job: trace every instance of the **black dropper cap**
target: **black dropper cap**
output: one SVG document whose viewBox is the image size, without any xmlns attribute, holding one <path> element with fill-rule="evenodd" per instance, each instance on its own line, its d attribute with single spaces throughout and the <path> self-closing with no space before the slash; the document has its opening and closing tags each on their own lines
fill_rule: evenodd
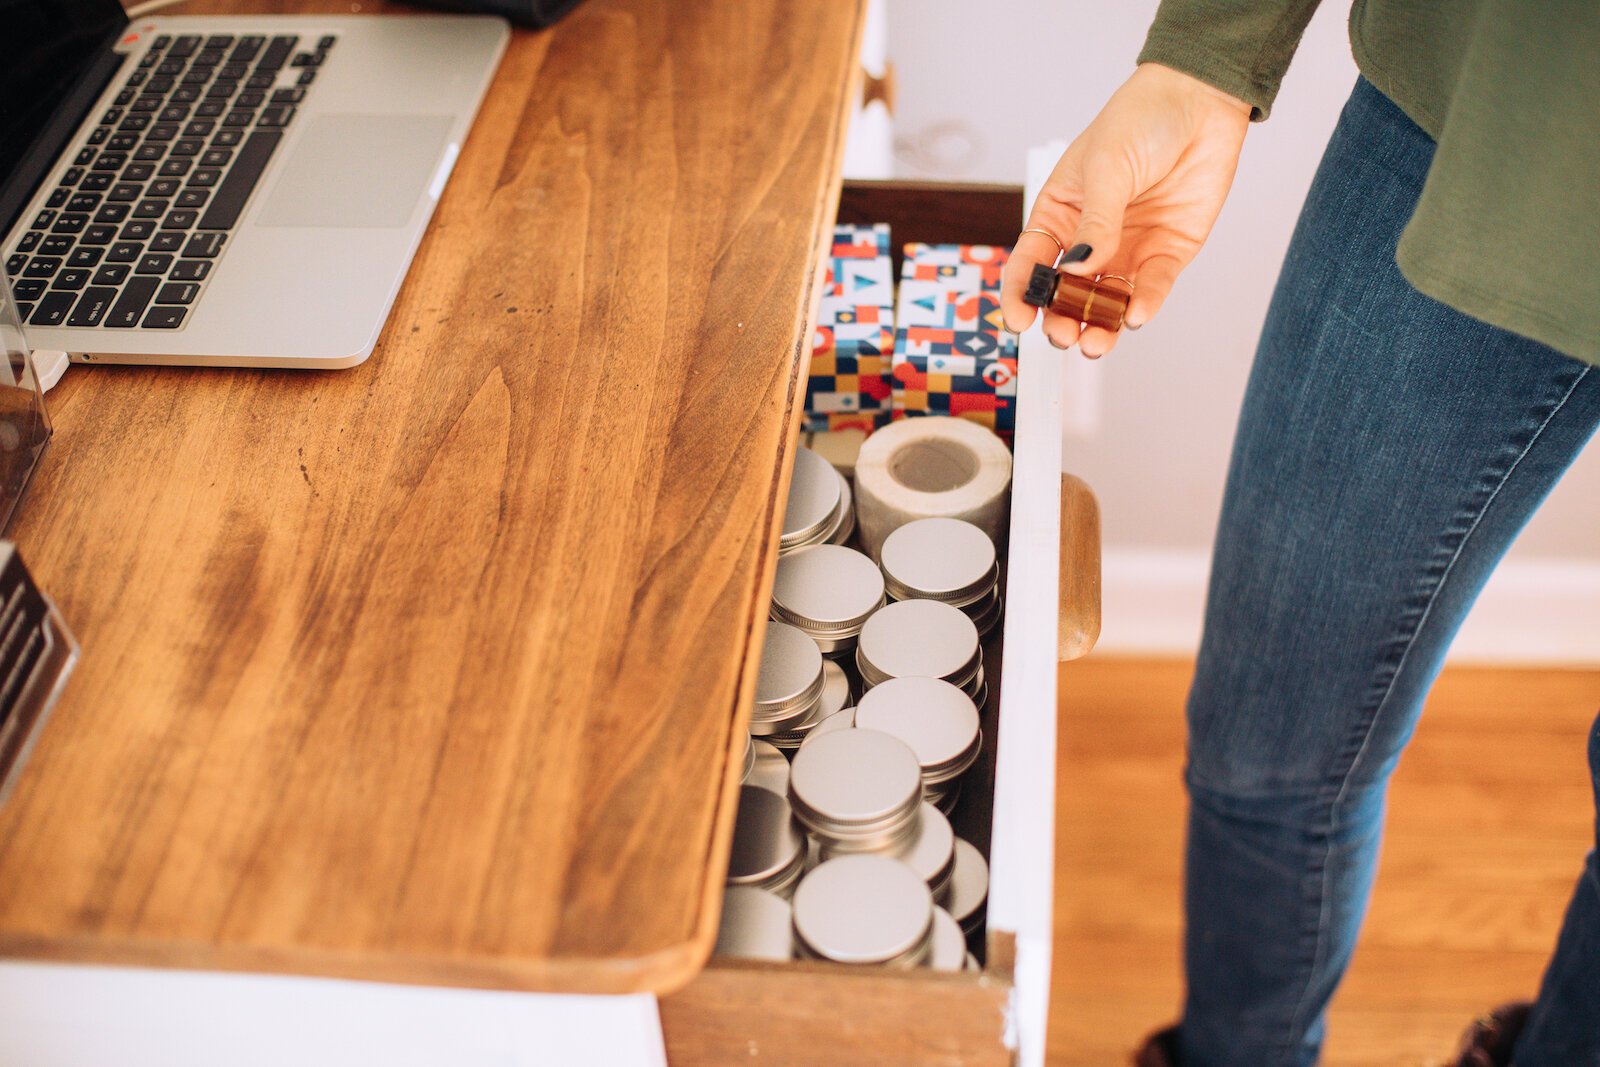
<svg viewBox="0 0 1600 1067">
<path fill-rule="evenodd" d="M 1041 263 L 1034 266 L 1028 286 L 1023 296 L 1024 303 L 1040 308 L 1047 308 L 1053 300 L 1057 281 L 1057 272 L 1051 267 Z"/>
</svg>

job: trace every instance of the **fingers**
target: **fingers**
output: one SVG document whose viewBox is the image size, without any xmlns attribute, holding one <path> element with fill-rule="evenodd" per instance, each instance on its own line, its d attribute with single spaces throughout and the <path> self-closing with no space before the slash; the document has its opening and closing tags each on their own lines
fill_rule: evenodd
<svg viewBox="0 0 1600 1067">
<path fill-rule="evenodd" d="M 1061 249 L 1057 242 L 1037 230 L 1042 229 L 1055 234 L 1054 229 L 1031 218 L 1028 224 L 1032 231 L 1023 233 L 1018 239 L 1008 260 L 1002 276 L 1001 295 L 1002 313 L 1008 330 L 1018 334 L 1024 331 L 1032 324 L 1037 309 L 1023 301 L 1023 295 L 1036 265 L 1053 266 Z"/>
<path fill-rule="evenodd" d="M 1078 276 L 1093 276 L 1106 270 L 1115 257 L 1120 246 L 1125 212 L 1134 195 L 1133 179 L 1128 167 L 1116 157 L 1097 154 L 1086 161 L 1083 176 L 1082 206 L 1076 229 L 1067 243 L 1070 250 L 1067 259 L 1072 261 L 1075 255 L 1083 257 L 1065 264 L 1062 269 Z M 1080 246 L 1088 246 L 1086 255 Z"/>
<path fill-rule="evenodd" d="M 1125 325 L 1132 329 L 1138 329 L 1151 320 L 1164 302 L 1184 265 L 1175 255 L 1161 254 L 1145 260 L 1138 269 L 1137 282 L 1125 319 Z"/>
<path fill-rule="evenodd" d="M 1043 318 L 1042 329 L 1048 341 L 1056 348 L 1066 350 L 1078 341 L 1081 327 L 1079 322 L 1057 314 L 1046 312 Z"/>
</svg>

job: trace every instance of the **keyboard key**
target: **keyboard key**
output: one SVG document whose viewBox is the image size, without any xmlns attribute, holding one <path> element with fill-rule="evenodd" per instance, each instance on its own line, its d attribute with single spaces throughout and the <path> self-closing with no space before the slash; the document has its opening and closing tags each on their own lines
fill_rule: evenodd
<svg viewBox="0 0 1600 1067">
<path fill-rule="evenodd" d="M 129 264 L 109 263 L 100 267 L 95 273 L 92 280 L 93 285 L 107 285 L 112 286 L 121 285 L 131 273 Z"/>
<path fill-rule="evenodd" d="M 175 207 L 179 209 L 196 209 L 204 207 L 209 197 L 209 191 L 202 189 L 190 189 L 186 188 L 179 192 L 175 201 Z"/>
<path fill-rule="evenodd" d="M 101 199 L 100 194 L 80 192 L 72 195 L 66 204 L 67 210 L 75 212 L 92 212 L 99 206 Z M 57 190 L 62 193 L 66 190 Z"/>
<path fill-rule="evenodd" d="M 145 84 L 147 76 L 147 71 L 140 69 L 131 73 L 125 83 L 130 87 L 139 87 Z"/>
<path fill-rule="evenodd" d="M 236 81 L 247 77 L 249 69 L 246 63 L 229 61 L 222 64 L 218 73 L 219 77 Z"/>
<path fill-rule="evenodd" d="M 241 37 L 229 56 L 230 62 L 247 63 L 256 58 L 265 42 L 265 37 L 257 35 L 247 35 Z"/>
<path fill-rule="evenodd" d="M 136 270 L 137 274 L 157 275 L 166 273 L 173 263 L 174 257 L 169 254 L 153 254 L 147 253 L 140 258 Z"/>
<path fill-rule="evenodd" d="M 224 61 L 225 54 L 222 50 L 208 47 L 196 55 L 192 61 L 194 66 L 209 67 L 215 67 Z"/>
<path fill-rule="evenodd" d="M 226 166 L 231 160 L 234 154 L 231 149 L 221 148 L 212 148 L 204 152 L 199 161 L 201 166 L 217 168 Z"/>
<path fill-rule="evenodd" d="M 162 143 L 141 145 L 135 152 L 132 159 L 136 162 L 148 162 L 152 163 L 160 161 L 165 154 L 166 145 Z"/>
<path fill-rule="evenodd" d="M 304 68 L 317 67 L 322 61 L 322 55 L 314 52 L 301 53 L 294 56 L 291 62 L 291 66 Z"/>
<path fill-rule="evenodd" d="M 155 253 L 176 253 L 180 251 L 185 235 L 181 232 L 170 230 L 164 230 L 153 237 L 149 245 L 149 251 Z"/>
<path fill-rule="evenodd" d="M 226 230 L 233 227 L 267 163 L 282 137 L 282 132 L 275 130 L 258 130 L 250 134 L 243 144 L 233 165 L 213 196 L 212 201 L 198 224 L 202 230 Z M 205 171 L 195 171 L 196 176 Z"/>
<path fill-rule="evenodd" d="M 77 185 L 84 175 L 82 168 L 76 167 L 71 167 L 63 173 L 60 184 L 70 186 Z"/>
<path fill-rule="evenodd" d="M 146 88 L 149 92 L 161 94 L 165 94 L 171 91 L 175 83 L 173 78 L 169 76 L 156 76 L 149 79 Z"/>
<path fill-rule="evenodd" d="M 325 52 L 334 45 L 336 38 L 332 35 L 320 37 L 317 43 L 317 47 L 318 51 Z"/>
<path fill-rule="evenodd" d="M 166 200 L 147 199 L 138 203 L 133 212 L 134 218 L 149 219 L 161 219 L 170 208 L 170 202 Z"/>
<path fill-rule="evenodd" d="M 144 182 L 153 176 L 155 169 L 153 164 L 145 163 L 129 163 L 123 170 L 121 177 L 130 182 Z"/>
<path fill-rule="evenodd" d="M 47 279 L 53 276 L 60 267 L 62 262 L 61 258 L 46 256 L 34 256 L 26 265 L 22 272 L 23 278 L 38 278 Z"/>
<path fill-rule="evenodd" d="M 205 46 L 206 50 L 219 50 L 231 48 L 235 43 L 235 39 L 232 35 L 222 34 L 213 34 L 206 39 Z"/>
<path fill-rule="evenodd" d="M 19 321 L 26 322 L 31 315 L 35 306 L 33 303 L 21 302 L 19 301 L 17 306 L 18 310 Z"/>
<path fill-rule="evenodd" d="M 110 225 L 90 225 L 80 237 L 80 243 L 94 245 L 105 245 L 111 243 L 116 235 L 115 227 Z"/>
<path fill-rule="evenodd" d="M 295 113 L 295 108 L 287 106 L 272 106 L 262 110 L 259 117 L 258 126 L 263 127 L 273 128 L 286 126 Z"/>
<path fill-rule="evenodd" d="M 71 252 L 66 261 L 67 267 L 76 268 L 93 268 L 98 264 L 104 253 L 103 249 L 95 247 L 81 247 Z"/>
<path fill-rule="evenodd" d="M 209 118 L 213 119 L 221 116 L 226 110 L 226 104 L 223 100 L 207 99 L 196 108 L 195 114 L 196 118 Z"/>
<path fill-rule="evenodd" d="M 130 182 L 120 182 L 111 188 L 107 198 L 110 201 L 131 201 L 139 199 L 143 194 L 143 185 Z"/>
<path fill-rule="evenodd" d="M 87 269 L 68 268 L 60 270 L 56 275 L 51 284 L 52 289 L 71 290 L 77 290 L 82 288 L 88 283 L 91 272 Z"/>
<path fill-rule="evenodd" d="M 187 104 L 177 103 L 163 108 L 157 117 L 159 123 L 165 124 L 186 122 L 190 116 L 190 108 Z"/>
<path fill-rule="evenodd" d="M 200 232 L 191 236 L 182 254 L 185 259 L 210 259 L 219 254 L 226 239 L 226 234 L 218 232 Z"/>
<path fill-rule="evenodd" d="M 238 82 L 230 80 L 219 80 L 208 89 L 206 95 L 208 99 L 224 100 L 233 95 L 238 87 Z"/>
<path fill-rule="evenodd" d="M 100 126 L 93 129 L 85 142 L 90 145 L 100 145 L 106 142 L 111 132 L 109 127 Z"/>
<path fill-rule="evenodd" d="M 32 252 L 39 244 L 44 235 L 39 231 L 30 231 L 23 236 L 18 245 L 18 253 L 24 253 Z"/>
<path fill-rule="evenodd" d="M 139 143 L 140 139 L 138 135 L 133 133 L 119 133 L 107 140 L 104 150 L 112 152 L 127 152 L 133 150 Z"/>
<path fill-rule="evenodd" d="M 203 150 L 204 142 L 201 138 L 185 137 L 173 142 L 170 151 L 172 156 L 193 156 L 198 154 Z"/>
<path fill-rule="evenodd" d="M 296 85 L 301 86 L 307 86 L 313 83 L 315 79 L 316 73 L 315 69 L 309 68 L 305 68 L 300 74 L 296 80 Z"/>
<path fill-rule="evenodd" d="M 172 141 L 178 136 L 180 128 L 178 124 L 162 122 L 151 126 L 145 135 L 146 141 L 165 142 Z"/>
<path fill-rule="evenodd" d="M 106 126 L 111 126 L 115 125 L 122 120 L 125 113 L 123 108 L 112 107 L 103 114 L 100 120 L 100 124 Z"/>
<path fill-rule="evenodd" d="M 209 261 L 203 260 L 180 260 L 175 264 L 168 277 L 174 281 L 202 281 L 207 275 L 212 265 Z"/>
<path fill-rule="evenodd" d="M 212 147 L 232 147 L 238 145 L 242 142 L 244 135 L 243 131 L 235 129 L 225 129 L 217 132 L 211 141 Z"/>
<path fill-rule="evenodd" d="M 47 281 L 36 279 L 19 279 L 13 285 L 13 294 L 19 300 L 35 301 L 45 293 L 47 286 Z"/>
<path fill-rule="evenodd" d="M 98 153 L 96 149 L 91 147 L 85 147 L 78 152 L 74 159 L 74 165 L 78 167 L 86 167 L 91 165 L 94 161 Z"/>
<path fill-rule="evenodd" d="M 132 263 L 137 261 L 143 253 L 143 245 L 137 242 L 127 241 L 120 241 L 110 246 L 108 254 L 108 263 Z"/>
<path fill-rule="evenodd" d="M 117 296 L 117 289 L 102 287 L 91 287 L 84 290 L 67 322 L 69 327 L 97 327 L 110 309 Z"/>
<path fill-rule="evenodd" d="M 131 88 L 124 88 L 117 96 L 113 102 L 118 106 L 126 106 L 133 102 L 135 95 L 135 89 Z"/>
<path fill-rule="evenodd" d="M 151 48 L 154 50 L 161 50 L 166 48 L 171 44 L 172 40 L 171 36 L 163 34 L 156 37 L 152 43 Z"/>
<path fill-rule="evenodd" d="M 161 165 L 158 174 L 163 177 L 182 177 L 193 167 L 193 160 L 189 158 L 179 157 L 168 160 Z"/>
<path fill-rule="evenodd" d="M 234 101 L 235 106 L 241 108 L 255 108 L 261 106 L 265 100 L 265 94 L 258 90 L 248 90 L 238 94 Z"/>
<path fill-rule="evenodd" d="M 145 328 L 168 329 L 178 328 L 186 315 L 187 307 L 172 305 L 158 305 L 151 308 L 145 316 L 142 324 Z"/>
<path fill-rule="evenodd" d="M 98 210 L 95 216 L 96 223 L 111 224 L 118 224 L 126 220 L 131 210 L 130 205 L 124 202 L 107 203 Z"/>
<path fill-rule="evenodd" d="M 12 255 L 6 260 L 6 273 L 10 275 L 16 275 L 22 272 L 28 261 L 28 256 L 19 252 Z"/>
<path fill-rule="evenodd" d="M 211 120 L 197 120 L 189 122 L 184 131 L 184 137 L 202 138 L 211 134 L 215 127 L 215 122 Z"/>
<path fill-rule="evenodd" d="M 119 130 L 127 132 L 139 132 L 148 128 L 151 123 L 149 114 L 132 114 L 122 120 L 118 127 Z"/>
<path fill-rule="evenodd" d="M 210 188 L 216 185 L 221 179 L 221 172 L 213 168 L 201 168 L 194 171 L 190 176 L 187 183 L 191 187 Z"/>
<path fill-rule="evenodd" d="M 257 66 L 257 71 L 276 71 L 282 67 L 298 39 L 296 36 L 274 36 L 262 54 Z"/>
<path fill-rule="evenodd" d="M 32 228 L 39 229 L 48 229 L 54 222 L 57 216 L 57 211 L 47 209 L 39 212 L 33 223 Z"/>
<path fill-rule="evenodd" d="M 182 84 L 192 86 L 206 85 L 211 79 L 214 68 L 209 66 L 197 66 L 183 75 Z"/>
<path fill-rule="evenodd" d="M 135 277 L 130 279 L 104 321 L 105 326 L 115 328 L 130 328 L 137 325 L 141 316 L 160 285 L 158 279 L 151 277 Z"/>
<path fill-rule="evenodd" d="M 168 177 L 151 182 L 147 189 L 147 195 L 153 198 L 169 199 L 177 194 L 181 185 L 178 179 Z"/>
<path fill-rule="evenodd" d="M 82 213 L 73 212 L 71 213 L 63 213 L 56 221 L 52 229 L 52 233 L 74 235 L 82 232 L 89 222 L 89 215 Z"/>
<path fill-rule="evenodd" d="M 186 64 L 180 59 L 169 59 L 160 62 L 155 68 L 157 74 L 172 75 L 182 74 L 186 68 Z"/>
<path fill-rule="evenodd" d="M 197 283 L 179 283 L 166 283 L 159 291 L 155 299 L 157 304 L 190 304 L 201 289 Z"/>
<path fill-rule="evenodd" d="M 235 110 L 228 113 L 223 120 L 224 126 L 237 128 L 250 126 L 256 117 L 252 111 L 244 110 Z"/>
<path fill-rule="evenodd" d="M 202 39 L 197 35 L 181 35 L 176 37 L 167 55 L 183 58 L 193 55 L 200 45 Z"/>
<path fill-rule="evenodd" d="M 97 171 L 114 171 L 120 169 L 126 161 L 126 155 L 122 153 L 114 153 L 108 152 L 100 155 L 92 164 L 93 169 Z"/>
<path fill-rule="evenodd" d="M 156 225 L 153 221 L 144 220 L 127 223 L 122 229 L 119 236 L 122 241 L 145 241 L 155 233 Z"/>
<path fill-rule="evenodd" d="M 162 229 L 175 230 L 189 229 L 193 227 L 199 216 L 199 212 L 195 210 L 187 210 L 182 209 L 169 212 L 162 223 Z"/>
<path fill-rule="evenodd" d="M 184 106 L 197 103 L 201 98 L 201 92 L 195 86 L 180 86 L 173 91 L 168 98 L 174 106 Z"/>
<path fill-rule="evenodd" d="M 101 173 L 94 173 L 83 176 L 78 188 L 90 191 L 105 191 L 111 187 L 113 180 L 112 175 Z"/>
<path fill-rule="evenodd" d="M 68 190 L 62 188 L 58 188 L 52 191 L 46 202 L 46 207 L 54 209 L 58 209 L 66 205 L 68 201 L 69 194 Z"/>
<path fill-rule="evenodd" d="M 155 94 L 147 93 L 138 97 L 131 106 L 130 111 L 137 113 L 149 113 L 159 111 L 163 104 L 163 96 Z"/>
<path fill-rule="evenodd" d="M 62 325 L 77 298 L 77 293 L 55 291 L 47 294 L 40 300 L 29 320 L 29 325 L 49 327 Z"/>
<path fill-rule="evenodd" d="M 72 250 L 74 243 L 71 237 L 62 235 L 51 235 L 45 237 L 41 243 L 38 254 L 49 256 L 64 256 Z"/>
<path fill-rule="evenodd" d="M 275 82 L 275 75 L 271 73 L 258 73 L 250 76 L 244 83 L 247 89 L 254 90 L 264 90 L 272 88 Z"/>
<path fill-rule="evenodd" d="M 275 105 L 292 105 L 300 103 L 304 99 L 305 92 L 302 88 L 292 87 L 275 90 L 271 97 L 271 103 Z"/>
</svg>

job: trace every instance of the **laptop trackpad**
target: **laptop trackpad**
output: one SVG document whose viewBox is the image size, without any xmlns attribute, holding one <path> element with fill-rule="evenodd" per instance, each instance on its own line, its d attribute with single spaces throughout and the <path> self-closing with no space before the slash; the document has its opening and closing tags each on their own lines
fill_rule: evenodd
<svg viewBox="0 0 1600 1067">
<path fill-rule="evenodd" d="M 255 222 L 261 226 L 367 228 L 406 226 L 443 156 L 452 119 L 444 115 L 333 115 L 317 116 L 307 125 Z"/>
</svg>

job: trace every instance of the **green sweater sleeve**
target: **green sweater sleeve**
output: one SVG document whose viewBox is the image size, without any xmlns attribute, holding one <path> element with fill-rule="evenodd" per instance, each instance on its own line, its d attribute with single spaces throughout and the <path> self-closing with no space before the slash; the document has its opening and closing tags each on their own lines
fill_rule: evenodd
<svg viewBox="0 0 1600 1067">
<path fill-rule="evenodd" d="M 1317 6 L 1318 0 L 1162 0 L 1137 62 L 1153 62 L 1184 72 L 1251 105 L 1253 121 L 1265 120 L 1305 28 Z"/>
</svg>

